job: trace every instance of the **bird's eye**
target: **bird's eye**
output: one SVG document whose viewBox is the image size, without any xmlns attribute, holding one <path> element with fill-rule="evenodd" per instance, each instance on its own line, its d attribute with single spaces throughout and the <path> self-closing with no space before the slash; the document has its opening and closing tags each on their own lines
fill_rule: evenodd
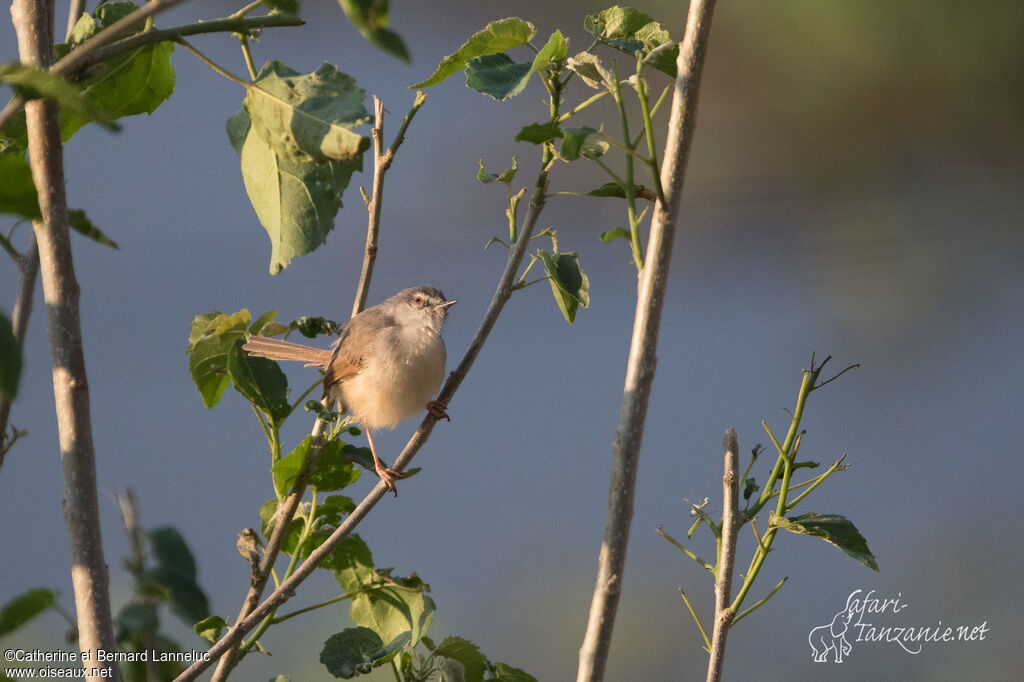
<svg viewBox="0 0 1024 682">
<path fill-rule="evenodd" d="M 420 295 L 416 295 L 418 296 L 415 296 L 414 301 L 416 304 L 422 305 L 424 301 L 424 297 Z"/>
</svg>

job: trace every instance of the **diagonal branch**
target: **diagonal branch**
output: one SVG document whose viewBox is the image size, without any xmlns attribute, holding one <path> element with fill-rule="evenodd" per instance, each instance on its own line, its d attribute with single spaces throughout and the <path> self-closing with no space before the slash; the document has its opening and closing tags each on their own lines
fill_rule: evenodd
<svg viewBox="0 0 1024 682">
<path fill-rule="evenodd" d="M 697 97 L 715 2 L 711 0 L 693 0 L 690 4 L 684 39 L 680 46 L 674 95 L 661 179 L 667 201 L 656 202 L 644 265 L 640 275 L 637 304 L 619 424 L 613 446 L 613 463 L 605 534 L 599 557 L 598 574 L 585 635 L 579 656 L 578 682 L 593 682 L 603 680 L 624 573 L 638 462 L 649 395 L 655 372 L 657 339 L 686 167 L 695 128 Z"/>
</svg>

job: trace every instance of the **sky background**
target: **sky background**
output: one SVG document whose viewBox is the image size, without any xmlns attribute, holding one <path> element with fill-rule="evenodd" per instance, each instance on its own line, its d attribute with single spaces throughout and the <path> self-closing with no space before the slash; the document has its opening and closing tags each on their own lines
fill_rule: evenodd
<svg viewBox="0 0 1024 682">
<path fill-rule="evenodd" d="M 680 538 L 690 525 L 687 498 L 721 510 L 722 433 L 735 427 L 743 454 L 766 440 L 760 421 L 783 433 L 811 352 L 833 356 L 825 375 L 857 362 L 862 366 L 810 397 L 801 456 L 828 464 L 846 452 L 850 470 L 832 477 L 801 509 L 848 516 L 860 529 L 882 567 L 878 575 L 823 541 L 780 535 L 751 596 L 756 600 L 787 575 L 787 586 L 730 634 L 726 678 L 769 680 L 1014 680 L 1024 662 L 1019 636 L 1024 531 L 1020 525 L 1024 303 L 1024 192 L 1024 4 L 1015 2 L 839 3 L 721 2 L 714 18 L 640 464 L 629 557 L 607 680 L 703 678 L 707 655 L 677 589 L 683 586 L 708 624 L 713 602 L 711 576 L 655 534 L 657 526 Z M 176 93 L 152 115 L 125 119 L 120 134 L 85 128 L 66 147 L 67 198 L 122 247 L 117 252 L 75 236 L 104 540 L 116 609 L 130 596 L 131 580 L 120 566 L 129 549 L 112 495 L 130 485 L 137 494 L 143 526 L 174 525 L 191 545 L 213 612 L 232 619 L 246 591 L 249 570 L 234 545 L 271 491 L 266 444 L 247 404 L 231 389 L 213 411 L 205 409 L 189 375 L 185 348 L 193 316 L 216 310 L 346 319 L 358 278 L 366 219 L 354 178 L 327 243 L 277 276 L 268 274 L 270 245 L 249 203 L 223 125 L 240 107 L 245 92 L 178 48 Z M 381 503 L 359 529 L 379 565 L 424 578 L 438 607 L 431 635 L 469 637 L 489 656 L 551 681 L 574 678 L 604 528 L 610 463 L 632 323 L 636 278 L 625 242 L 601 243 L 597 235 L 625 222 L 620 201 L 559 196 L 550 200 L 538 225 L 558 230 L 560 249 L 577 251 L 591 282 L 591 305 L 568 326 L 544 284 L 515 293 L 473 368 L 415 464 L 424 470 Z M 369 303 L 412 285 L 431 284 L 457 300 L 445 329 L 450 369 L 461 358 L 491 298 L 506 255 L 487 240 L 506 235 L 503 187 L 477 183 L 478 161 L 497 172 L 518 155 L 523 186 L 536 177 L 538 148 L 512 141 L 517 130 L 546 116 L 545 94 L 536 80 L 517 98 L 501 104 L 470 90 L 459 75 L 431 89 L 386 180 L 380 249 Z M 393 2 L 391 27 L 404 37 L 414 60 L 407 66 L 367 46 L 333 3 L 306 2 L 306 27 L 268 32 L 254 50 L 257 65 L 274 58 L 303 73 L 330 61 L 384 101 L 388 142 L 414 98 L 408 89 L 488 21 L 515 14 L 536 23 L 538 45 L 557 27 L 570 39 L 570 55 L 589 45 L 582 18 L 607 6 L 597 2 Z M 58 589 L 64 609 L 73 611 L 44 305 L 38 288 L 12 422 L 27 431 L 0 468 L 0 604 L 35 586 Z M 984 642 L 928 644 L 915 656 L 891 644 L 856 642 L 844 663 L 814 664 L 806 639 L 811 628 L 828 623 L 857 589 L 900 599 L 908 608 L 878 621 L 900 626 L 988 625 Z M 239 679 L 330 680 L 318 659 L 323 640 L 351 624 L 344 605 L 294 620 L 262 639 L 274 657 L 249 657 L 236 672 Z M 0 641 L 0 648 L 62 647 L 65 623 L 53 612 Z M 550 190 L 584 191 L 607 181 L 598 168 L 578 163 L 555 165 Z M 157 20 L 167 26 L 231 14 L 238 4 L 186 3 Z M 236 39 L 210 35 L 193 44 L 239 75 L 245 71 Z M 680 40 L 684 13 L 676 2 L 637 3 Z M 338 593 L 326 572 L 309 580 L 289 607 L 311 604 Z M 416 428 L 413 419 L 375 440 L 389 462 Z M 0 307 L 10 312 L 18 279 L 7 259 L 0 267 Z M 13 29 L 0 22 L 0 62 L 17 58 Z M 614 109 L 597 105 L 578 124 L 615 126 Z M 284 431 L 292 444 L 308 432 L 312 421 L 296 414 Z M 185 649 L 203 646 L 184 624 L 168 627 Z M 287 369 L 293 389 L 303 390 L 314 375 L 298 367 Z M 689 543 L 700 555 L 714 553 L 704 530 Z M 751 537 L 743 529 L 738 571 L 750 557 Z M 28 242 L 24 225 L 12 235 L 18 249 Z M 763 481 L 773 457 L 753 470 Z"/>
</svg>

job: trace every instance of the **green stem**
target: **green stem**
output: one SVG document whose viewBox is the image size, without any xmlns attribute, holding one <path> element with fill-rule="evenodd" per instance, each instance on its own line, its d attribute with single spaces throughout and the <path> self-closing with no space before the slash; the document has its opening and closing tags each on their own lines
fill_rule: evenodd
<svg viewBox="0 0 1024 682">
<path fill-rule="evenodd" d="M 353 598 L 362 592 L 362 590 L 358 590 L 354 592 L 350 592 L 314 605 L 291 612 L 282 616 L 273 618 L 271 624 L 275 625 L 297 616 L 349 599 Z"/>
<path fill-rule="evenodd" d="M 730 628 L 735 626 L 740 620 L 750 614 L 765 603 L 780 590 L 788 579 L 788 577 L 784 577 L 767 595 L 748 608 L 737 615 L 732 621 L 730 625 Z"/>
<path fill-rule="evenodd" d="M 231 18 L 241 18 L 258 8 L 263 4 L 263 0 L 256 0 L 250 3 L 231 15 Z"/>
<path fill-rule="evenodd" d="M 790 511 L 804 498 L 808 495 L 827 478 L 840 469 L 846 469 L 842 464 L 844 458 L 846 453 L 827 470 L 820 475 L 814 478 L 790 488 L 790 491 L 811 484 L 808 488 L 790 502 L 786 508 L 786 512 Z"/>
<path fill-rule="evenodd" d="M 255 81 L 257 77 L 257 73 L 252 56 L 248 36 L 243 34 L 238 35 L 244 59 L 252 81 Z"/>
<path fill-rule="evenodd" d="M 648 149 L 648 162 L 651 169 L 651 173 L 659 201 L 664 205 L 666 200 L 661 183 L 660 174 L 660 166 L 658 162 L 652 120 L 653 116 L 648 99 L 645 81 L 642 76 L 642 60 L 638 58 L 637 63 L 637 84 L 636 89 L 641 107 L 644 128 Z"/>
<path fill-rule="evenodd" d="M 607 90 L 603 90 L 587 99 L 565 113 L 560 115 L 555 122 L 560 125 L 575 115 L 582 111 L 611 92 Z"/>
<path fill-rule="evenodd" d="M 680 593 L 696 624 L 704 640 L 706 649 L 710 651 L 711 644 L 710 639 L 695 610 L 686 595 L 682 588 L 679 588 Z"/>
<path fill-rule="evenodd" d="M 639 231 L 639 222 L 637 218 L 634 178 L 633 156 L 628 152 L 625 156 L 625 180 L 622 184 L 627 204 L 627 215 L 629 224 L 630 244 L 635 265 L 638 271 L 643 270 L 643 255 L 640 242 Z M 627 113 L 621 91 L 621 86 L 616 65 L 614 67 L 613 94 L 620 116 L 624 140 L 629 141 L 630 137 Z"/>
<path fill-rule="evenodd" d="M 218 64 L 188 43 L 183 39 L 178 39 L 174 41 L 189 51 L 216 72 L 228 79 L 246 88 L 252 87 L 251 83 L 245 81 L 240 78 Z"/>
<path fill-rule="evenodd" d="M 289 414 L 299 407 L 314 389 L 322 385 L 322 379 L 318 379 L 310 385 L 291 406 L 289 409 Z"/>
</svg>

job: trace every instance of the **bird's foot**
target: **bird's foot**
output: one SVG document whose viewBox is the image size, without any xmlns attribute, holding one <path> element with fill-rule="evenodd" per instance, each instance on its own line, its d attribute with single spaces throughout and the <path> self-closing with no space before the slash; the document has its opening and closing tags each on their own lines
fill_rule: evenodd
<svg viewBox="0 0 1024 682">
<path fill-rule="evenodd" d="M 375 466 L 375 472 L 388 489 L 397 497 L 397 489 L 395 481 L 408 477 L 407 474 L 395 470 L 385 466 L 379 460 Z"/>
<path fill-rule="evenodd" d="M 447 413 L 447 406 L 440 401 L 432 400 L 427 405 L 427 411 L 438 420 L 443 419 L 450 421 L 452 421 Z"/>
</svg>

